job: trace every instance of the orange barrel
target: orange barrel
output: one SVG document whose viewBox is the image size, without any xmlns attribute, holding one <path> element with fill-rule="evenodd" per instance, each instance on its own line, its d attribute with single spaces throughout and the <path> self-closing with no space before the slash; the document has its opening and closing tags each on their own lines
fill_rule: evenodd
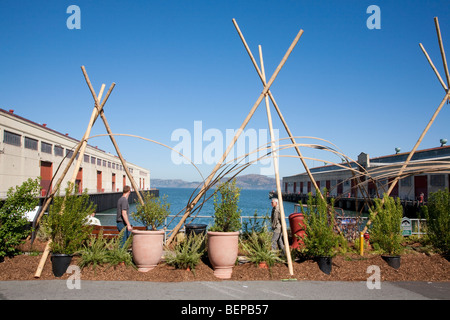
<svg viewBox="0 0 450 320">
<path fill-rule="evenodd" d="M 293 213 L 289 215 L 289 221 L 292 237 L 292 243 L 291 248 L 295 249 L 299 247 L 299 243 L 303 245 L 303 241 L 302 240 L 300 240 L 304 238 L 305 234 L 306 227 L 304 221 L 304 215 L 301 213 Z M 297 236 L 301 238 L 301 239 L 297 239 Z"/>
</svg>

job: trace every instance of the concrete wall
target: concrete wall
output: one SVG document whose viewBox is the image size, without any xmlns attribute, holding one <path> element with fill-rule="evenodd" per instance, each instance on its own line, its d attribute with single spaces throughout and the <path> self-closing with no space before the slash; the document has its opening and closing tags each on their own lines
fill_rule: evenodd
<svg viewBox="0 0 450 320">
<path fill-rule="evenodd" d="M 55 177 L 53 186 L 59 178 L 69 162 L 70 156 L 65 159 L 66 151 L 76 147 L 78 140 L 52 130 L 44 126 L 16 116 L 11 113 L 0 110 L 0 198 L 5 197 L 8 189 L 22 183 L 29 178 L 35 178 L 41 175 L 41 161 L 52 163 L 53 176 L 60 167 Z M 89 193 L 97 193 L 97 171 L 102 171 L 102 192 L 113 192 L 122 191 L 123 185 L 123 176 L 127 177 L 125 184 L 131 185 L 125 171 L 120 168 L 121 162 L 118 157 L 104 151 L 88 145 L 85 152 L 89 157 L 89 162 L 81 161 L 82 175 L 82 189 L 87 188 Z M 150 190 L 150 171 L 134 164 L 126 162 L 137 185 L 146 190 Z M 5 131 L 20 135 L 20 146 L 11 145 L 5 142 Z M 37 150 L 32 150 L 25 148 L 25 136 L 37 140 Z M 64 179 L 61 186 L 65 188 L 72 177 L 76 161 L 73 162 Z M 42 142 L 53 145 L 51 154 L 41 151 Z M 64 147 L 63 156 L 55 155 L 54 146 Z M 91 163 L 91 157 L 102 160 L 101 165 Z M 114 173 L 116 178 L 115 189 L 112 188 L 112 177 Z M 107 166 L 102 166 L 104 160 Z"/>
</svg>

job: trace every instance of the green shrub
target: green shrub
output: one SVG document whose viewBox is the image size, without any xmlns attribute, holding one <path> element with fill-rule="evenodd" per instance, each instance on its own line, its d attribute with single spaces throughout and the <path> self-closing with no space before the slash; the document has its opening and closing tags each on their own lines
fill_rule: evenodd
<svg viewBox="0 0 450 320">
<path fill-rule="evenodd" d="M 382 204 L 382 200 L 378 198 L 374 199 L 375 203 L 375 207 L 370 209 L 370 219 L 372 222 L 370 232 L 370 241 L 373 245 L 373 248 L 377 251 L 379 250 L 383 253 L 391 255 L 399 255 L 403 250 L 402 244 L 403 238 L 401 228 L 401 222 L 403 215 L 403 208 L 398 197 L 395 199 L 384 194 L 384 204 Z"/>
<path fill-rule="evenodd" d="M 266 262 L 269 268 L 272 268 L 275 263 L 284 261 L 279 257 L 279 250 L 272 250 L 271 243 L 272 233 L 268 232 L 265 227 L 262 231 L 258 232 L 252 232 L 246 240 L 240 239 L 240 245 L 242 250 L 245 255 L 249 260 L 257 265 L 262 262 Z"/>
<path fill-rule="evenodd" d="M 314 198 L 310 192 L 307 202 L 307 207 L 301 206 L 302 211 L 306 228 L 304 240 L 305 247 L 301 249 L 303 254 L 311 257 L 326 256 L 333 257 L 336 253 L 336 249 L 338 245 L 338 238 L 334 231 L 334 216 L 328 212 L 328 206 L 325 200 L 318 195 Z M 330 207 L 333 208 L 333 199 Z"/>
<path fill-rule="evenodd" d="M 33 210 L 39 204 L 40 182 L 39 178 L 34 180 L 30 178 L 21 185 L 14 188 L 10 188 L 7 193 L 7 197 L 4 203 L 0 208 L 0 257 L 11 256 L 18 254 L 17 246 L 23 243 L 25 238 L 31 233 L 31 230 L 27 228 L 28 222 L 25 213 Z"/>
<path fill-rule="evenodd" d="M 200 261 L 206 249 L 204 244 L 205 240 L 205 235 L 201 233 L 199 234 L 192 233 L 185 240 L 181 242 L 176 244 L 173 250 L 166 248 L 167 251 L 165 256 L 165 260 L 167 264 L 175 267 L 176 268 L 185 269 L 190 268 L 195 275 L 195 268 Z"/>
<path fill-rule="evenodd" d="M 157 230 L 157 228 L 163 225 L 166 217 L 170 214 L 170 203 L 167 203 L 167 194 L 162 197 L 156 197 L 149 192 L 145 192 L 144 195 L 144 202 L 143 206 L 140 202 L 136 202 L 136 212 L 131 213 L 131 216 L 137 221 L 141 223 L 149 230 Z"/>
<path fill-rule="evenodd" d="M 81 255 L 78 265 L 82 268 L 89 266 L 92 266 L 94 270 L 99 265 L 104 265 L 108 264 L 112 266 L 115 266 L 122 262 L 126 265 L 133 265 L 131 254 L 127 251 L 131 243 L 131 237 L 128 238 L 124 246 L 120 245 L 125 229 L 123 229 L 119 234 L 119 236 L 110 239 L 104 238 L 103 231 L 100 231 L 97 237 L 91 236 L 90 240 L 85 244 L 84 244 L 82 249 L 76 253 Z"/>
<path fill-rule="evenodd" d="M 450 254 L 450 194 L 448 190 L 440 190 L 429 195 L 427 205 L 423 209 L 427 222 L 427 237 L 435 249 L 442 253 L 447 255 Z"/>
<path fill-rule="evenodd" d="M 48 230 L 51 241 L 50 248 L 53 253 L 68 254 L 73 254 L 81 249 L 83 244 L 88 240 L 93 228 L 87 224 L 87 219 L 95 210 L 95 206 L 90 200 L 86 190 L 80 195 L 75 194 L 70 185 L 66 190 L 66 197 L 61 197 L 58 190 L 58 195 L 53 199 L 53 203 L 50 207 L 48 216 L 44 217 L 42 222 L 45 226 L 44 228 Z"/>
<path fill-rule="evenodd" d="M 251 234 L 255 232 L 257 233 L 265 231 L 270 220 L 270 217 L 267 213 L 264 217 L 259 217 L 257 213 L 257 210 L 255 210 L 253 217 L 247 221 L 243 221 L 241 238 L 244 239 L 248 239 L 251 235 Z"/>
<path fill-rule="evenodd" d="M 214 195 L 214 225 L 208 230 L 212 231 L 227 232 L 232 232 L 239 231 L 241 227 L 240 217 L 242 210 L 238 208 L 238 204 L 240 195 L 240 188 L 236 187 L 236 181 L 234 178 L 231 182 L 227 181 L 219 186 L 217 191 Z"/>
</svg>

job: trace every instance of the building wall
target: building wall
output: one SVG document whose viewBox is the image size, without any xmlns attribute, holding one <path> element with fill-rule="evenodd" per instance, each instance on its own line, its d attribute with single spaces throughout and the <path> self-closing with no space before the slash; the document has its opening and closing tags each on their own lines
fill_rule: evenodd
<svg viewBox="0 0 450 320">
<path fill-rule="evenodd" d="M 397 185 L 391 193 L 392 196 L 397 196 L 404 200 L 419 200 L 420 194 L 423 190 L 425 200 L 431 192 L 435 192 L 446 188 L 450 189 L 450 175 L 446 173 L 425 173 L 404 178 L 398 181 Z M 313 177 L 319 185 L 321 191 L 327 186 L 327 180 L 330 188 L 328 188 L 329 196 L 335 197 L 340 196 L 363 197 L 360 191 L 352 191 L 352 176 L 349 170 L 338 170 L 326 172 L 313 173 Z M 308 194 L 307 187 L 309 182 L 311 186 L 311 191 L 314 196 L 315 192 L 309 178 L 306 172 L 298 175 L 287 177 L 283 177 L 282 184 L 282 191 L 285 193 L 293 193 Z M 377 185 L 380 196 L 389 189 L 389 183 L 394 177 L 377 179 Z M 369 183 L 366 181 L 362 183 L 363 187 L 370 192 L 371 196 L 376 196 L 373 184 L 369 187 Z M 339 181 L 343 181 L 340 191 L 337 187 Z M 299 188 L 303 183 L 303 189 Z"/>
<path fill-rule="evenodd" d="M 53 180 L 53 187 L 69 163 L 70 155 L 64 160 L 64 156 L 72 149 L 76 148 L 78 141 L 66 135 L 52 130 L 43 125 L 37 124 L 6 111 L 0 109 L 0 197 L 5 197 L 8 189 L 22 183 L 29 178 L 35 178 L 41 175 L 41 162 L 51 162 L 53 176 L 58 169 L 58 171 Z M 85 157 L 81 160 L 82 176 L 82 189 L 87 188 L 89 193 L 102 192 L 113 192 L 122 191 L 123 185 L 123 177 L 125 176 L 125 184 L 132 186 L 119 158 L 104 151 L 88 145 L 85 151 Z M 126 162 L 131 174 L 138 187 L 144 190 L 150 189 L 150 171 L 134 164 Z M 60 187 L 65 188 L 72 177 L 74 171 L 76 159 L 69 169 Z M 8 139 L 10 136 L 9 132 L 20 136 L 20 146 L 12 145 Z M 25 140 L 30 139 L 37 141 L 37 150 L 27 148 Z M 97 170 L 102 173 L 101 189 L 97 191 Z M 55 147 L 63 147 L 63 155 L 55 155 Z M 45 147 L 51 145 L 50 153 L 45 152 Z M 113 174 L 115 174 L 115 184 L 113 189 Z M 101 160 L 100 164 L 97 163 L 97 158 Z M 90 162 L 95 158 L 95 163 Z"/>
</svg>

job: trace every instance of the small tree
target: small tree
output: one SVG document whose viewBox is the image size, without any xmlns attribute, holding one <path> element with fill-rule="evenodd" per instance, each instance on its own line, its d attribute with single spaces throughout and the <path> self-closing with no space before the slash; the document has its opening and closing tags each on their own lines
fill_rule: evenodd
<svg viewBox="0 0 450 320">
<path fill-rule="evenodd" d="M 0 209 L 0 257 L 13 256 L 18 253 L 17 246 L 23 243 L 25 238 L 30 234 L 31 230 L 27 228 L 28 222 L 25 213 L 34 209 L 39 204 L 40 182 L 39 178 L 34 179 L 29 178 L 28 180 L 22 183 L 22 185 L 9 189 L 7 193 L 7 197 L 3 205 Z"/>
<path fill-rule="evenodd" d="M 450 254 L 450 194 L 448 190 L 440 190 L 430 194 L 427 204 L 423 209 L 427 222 L 428 231 L 427 232 L 427 236 L 432 245 L 440 252 L 446 255 Z"/>
<path fill-rule="evenodd" d="M 143 206 L 140 202 L 136 202 L 136 211 L 131 214 L 132 217 L 143 225 L 149 230 L 157 230 L 157 228 L 163 225 L 166 217 L 170 214 L 170 203 L 167 203 L 167 194 L 162 197 L 156 197 L 149 192 L 146 193 L 144 193 L 144 202 Z"/>
<path fill-rule="evenodd" d="M 403 215 L 403 208 L 398 197 L 394 201 L 394 197 L 390 197 L 385 194 L 384 197 L 384 205 L 381 199 L 374 199 L 375 203 L 375 208 L 370 209 L 370 219 L 372 222 L 372 227 L 370 230 L 370 238 L 376 250 L 379 249 L 384 253 L 391 255 L 397 255 L 401 254 L 403 248 L 401 244 L 403 238 L 401 228 L 401 222 Z"/>
<path fill-rule="evenodd" d="M 88 240 L 93 228 L 87 224 L 87 219 L 95 210 L 95 206 L 90 200 L 86 190 L 80 195 L 75 194 L 70 185 L 66 190 L 66 197 L 61 197 L 58 190 L 58 195 L 53 199 L 53 203 L 50 207 L 48 216 L 43 218 L 42 224 L 49 233 L 51 241 L 50 248 L 53 253 L 66 254 L 71 255 L 81 249 L 83 244 Z"/>
<path fill-rule="evenodd" d="M 305 245 L 303 251 L 306 255 L 314 257 L 324 256 L 331 257 L 335 254 L 335 250 L 338 244 L 338 238 L 333 229 L 334 225 L 334 216 L 328 213 L 328 206 L 325 200 L 318 195 L 314 198 L 310 192 L 307 202 L 307 208 L 301 206 L 305 219 L 304 220 L 306 227 L 306 235 L 303 240 Z M 331 207 L 333 207 L 333 203 L 332 201 Z"/>
<path fill-rule="evenodd" d="M 240 218 L 242 210 L 238 208 L 238 204 L 240 195 L 240 188 L 236 187 L 236 182 L 234 178 L 231 182 L 227 181 L 219 186 L 217 191 L 214 195 L 214 224 L 210 230 L 210 231 L 229 232 L 234 232 L 240 230 L 241 226 Z"/>
</svg>

